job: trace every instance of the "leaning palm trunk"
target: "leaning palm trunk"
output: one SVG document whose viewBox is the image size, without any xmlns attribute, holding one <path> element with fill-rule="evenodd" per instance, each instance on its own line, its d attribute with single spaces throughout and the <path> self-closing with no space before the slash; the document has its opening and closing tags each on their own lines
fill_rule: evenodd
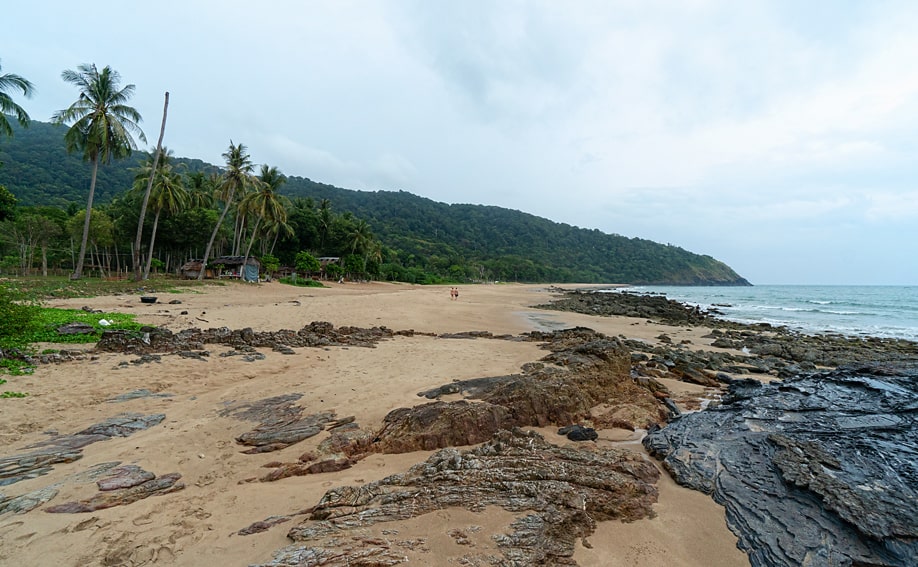
<svg viewBox="0 0 918 567">
<path fill-rule="evenodd" d="M 83 269 L 89 234 L 92 206 L 99 162 L 98 157 L 94 157 L 92 161 L 93 167 L 84 223 L 80 249 L 77 259 L 77 264 L 70 278 L 72 280 L 76 280 L 81 278 Z"/>
<path fill-rule="evenodd" d="M 158 225 L 158 221 L 160 217 L 161 209 L 158 209 L 155 216 L 149 246 L 149 251 L 143 274 L 143 279 L 148 280 L 152 263 L 154 246 Z"/>
<path fill-rule="evenodd" d="M 169 93 L 165 92 L 165 99 L 162 124 L 151 172 L 144 195 L 141 206 L 133 254 L 134 276 L 135 280 L 141 280 L 141 245 L 143 225 L 144 224 L 146 211 L 162 149 L 162 144 L 166 122 L 169 97 Z M 148 278 L 149 268 L 147 267 L 143 280 Z M 149 254 L 152 256 L 152 246 Z"/>
<path fill-rule="evenodd" d="M 205 250 L 202 266 L 197 278 L 199 281 L 204 279 L 204 275 L 206 267 L 215 239 L 232 203 L 233 192 L 230 192 L 220 217 L 214 228 L 214 230 L 212 234 Z"/>
</svg>

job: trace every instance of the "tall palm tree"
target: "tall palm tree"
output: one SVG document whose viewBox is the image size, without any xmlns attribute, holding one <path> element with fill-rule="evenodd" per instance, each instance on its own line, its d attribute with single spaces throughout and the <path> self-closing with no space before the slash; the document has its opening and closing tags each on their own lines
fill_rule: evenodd
<svg viewBox="0 0 918 567">
<path fill-rule="evenodd" d="M 80 92 L 78 99 L 68 108 L 57 112 L 53 117 L 54 122 L 60 124 L 72 124 L 64 138 L 68 152 L 81 151 L 85 160 L 92 163 L 92 173 L 80 250 L 71 280 L 81 278 L 89 234 L 91 213 L 99 163 L 127 157 L 138 147 L 131 134 L 136 134 L 139 139 L 145 143 L 146 139 L 138 124 L 142 119 L 138 111 L 126 104 L 136 89 L 132 83 L 120 89 L 120 75 L 108 66 L 99 71 L 94 64 L 79 65 L 76 71 L 66 70 L 62 72 L 62 79 L 78 88 Z"/>
<path fill-rule="evenodd" d="M 162 213 L 174 214 L 182 210 L 188 204 L 189 196 L 184 184 L 182 175 L 169 166 L 157 175 L 151 191 L 149 205 L 155 212 L 148 253 L 143 275 L 144 280 L 148 280 L 152 262 L 156 235 L 158 227 L 158 222 Z"/>
<path fill-rule="evenodd" d="M 221 155 L 226 161 L 226 167 L 221 178 L 220 191 L 220 200 L 224 201 L 224 206 L 205 250 L 202 267 L 198 275 L 198 280 L 203 280 L 206 266 L 217 235 L 233 202 L 234 196 L 237 191 L 242 191 L 253 182 L 252 171 L 254 167 L 244 145 L 240 143 L 235 146 L 231 140 L 228 150 Z"/>
<path fill-rule="evenodd" d="M 12 90 L 21 90 L 23 95 L 28 98 L 31 97 L 35 90 L 33 84 L 19 75 L 9 73 L 0 75 L 0 134 L 8 136 L 13 136 L 12 128 L 8 118 L 15 118 L 22 126 L 27 126 L 30 120 L 30 118 L 24 109 L 16 103 L 13 100 L 7 91 Z"/>
<path fill-rule="evenodd" d="M 286 207 L 290 205 L 286 198 L 277 194 L 278 189 L 286 180 L 276 167 L 270 167 L 266 165 L 262 165 L 255 192 L 246 196 L 241 205 L 241 209 L 246 213 L 255 214 L 256 222 L 244 256 L 243 268 L 244 270 L 253 244 L 262 221 L 266 221 L 270 224 L 286 223 L 287 214 Z"/>
</svg>

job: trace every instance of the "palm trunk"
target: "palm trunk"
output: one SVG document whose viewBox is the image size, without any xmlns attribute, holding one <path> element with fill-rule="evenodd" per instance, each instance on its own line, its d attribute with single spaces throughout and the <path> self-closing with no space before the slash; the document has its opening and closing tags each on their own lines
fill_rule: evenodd
<svg viewBox="0 0 918 567">
<path fill-rule="evenodd" d="M 46 278 L 48 274 L 47 271 L 47 244 L 43 244 L 41 247 L 42 257 L 42 276 Z"/>
<path fill-rule="evenodd" d="M 142 202 L 135 241 L 133 253 L 134 277 L 135 281 L 141 279 L 141 249 L 142 231 L 147 207 L 160 157 L 166 122 L 169 97 L 169 93 L 166 91 L 161 129 L 154 159 L 151 173 Z M 148 275 L 142 279 L 147 279 Z"/>
<path fill-rule="evenodd" d="M 143 278 L 145 280 L 149 279 L 150 272 L 153 256 L 154 245 L 160 216 L 161 209 L 158 209 L 155 216 L 149 246 L 149 252 L 144 271 Z"/>
<path fill-rule="evenodd" d="M 208 259 L 213 246 L 213 244 L 227 214 L 228 210 L 231 205 L 233 195 L 230 193 L 220 217 L 216 225 L 205 250 L 202 266 L 197 279 L 200 281 L 204 279 L 204 275 Z"/>
<path fill-rule="evenodd" d="M 70 277 L 71 280 L 77 280 L 81 278 L 83 269 L 88 240 L 90 225 L 92 205 L 97 177 L 98 165 L 98 156 L 94 156 L 92 160 L 93 166 L 91 178 L 91 183 L 89 191 L 80 250 L 78 255 L 76 267 Z"/>
</svg>

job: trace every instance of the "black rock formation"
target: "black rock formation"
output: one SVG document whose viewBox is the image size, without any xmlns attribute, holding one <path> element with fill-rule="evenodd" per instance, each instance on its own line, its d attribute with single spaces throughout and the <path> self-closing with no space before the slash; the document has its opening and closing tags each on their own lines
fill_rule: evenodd
<svg viewBox="0 0 918 567">
<path fill-rule="evenodd" d="M 643 443 L 654 456 L 659 457 L 678 483 L 710 494 L 726 508 L 728 525 L 739 536 L 741 549 L 746 550 L 754 567 L 783 565 L 884 566 L 915 566 L 918 556 L 918 366 L 914 364 L 849 366 L 835 371 L 766 384 L 750 380 L 736 381 L 720 406 L 686 416 L 650 432 Z"/>
</svg>

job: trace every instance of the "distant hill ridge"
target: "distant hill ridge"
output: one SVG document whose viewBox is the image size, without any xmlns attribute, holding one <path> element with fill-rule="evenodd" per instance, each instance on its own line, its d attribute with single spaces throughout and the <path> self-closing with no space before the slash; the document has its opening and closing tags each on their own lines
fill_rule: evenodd
<svg viewBox="0 0 918 567">
<path fill-rule="evenodd" d="M 690 285 L 751 285 L 727 265 L 707 255 L 699 255 L 674 246 L 562 224 L 519 211 L 494 206 L 440 203 L 402 191 L 354 191 L 320 183 L 290 174 L 281 192 L 292 198 L 329 199 L 334 209 L 367 220 L 382 244 L 399 251 L 399 255 L 410 264 L 412 255 L 424 258 L 428 265 L 441 264 L 444 272 L 459 259 L 482 263 L 482 280 L 486 274 L 493 278 L 520 281 L 536 281 Z M 22 205 L 52 205 L 65 208 L 72 203 L 82 205 L 88 188 L 88 166 L 76 155 L 68 155 L 64 148 L 62 127 L 34 121 L 28 129 L 17 128 L 13 139 L 0 139 L 0 183 L 14 193 Z M 100 168 L 96 194 L 97 202 L 105 203 L 132 186 L 132 169 L 147 155 L 138 151 L 133 157 Z M 216 167 L 196 159 L 176 158 L 193 171 Z"/>
</svg>

